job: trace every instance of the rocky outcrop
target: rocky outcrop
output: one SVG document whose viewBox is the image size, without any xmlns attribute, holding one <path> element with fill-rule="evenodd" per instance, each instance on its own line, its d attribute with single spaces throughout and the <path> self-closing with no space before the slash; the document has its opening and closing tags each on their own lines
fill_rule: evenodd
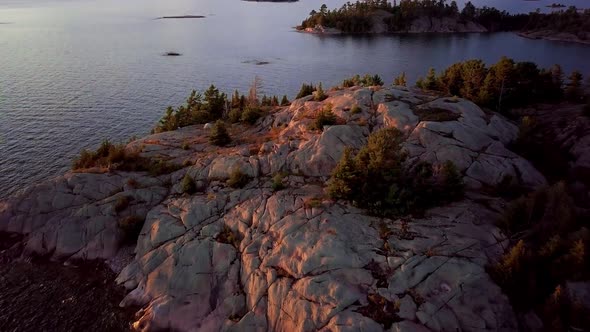
<svg viewBox="0 0 590 332">
<path fill-rule="evenodd" d="M 479 189 L 497 185 L 508 175 L 529 188 L 545 184 L 545 179 L 528 162 L 504 147 L 519 134 L 517 127 L 499 115 L 486 112 L 467 100 L 441 98 L 400 87 L 353 88 L 329 91 L 329 98 L 319 103 L 305 96 L 259 120 L 254 126 L 234 128 L 234 145 L 220 149 L 207 142 L 208 129 L 196 126 L 149 136 L 130 143 L 127 149 L 140 149 L 143 157 L 184 165 L 179 171 L 157 177 L 141 173 L 73 173 L 30 188 L 0 204 L 0 231 L 22 233 L 25 254 L 49 255 L 57 259 L 114 258 L 123 241 L 118 222 L 129 215 L 146 218 L 135 247 L 135 257 L 116 278 L 130 292 L 121 304 L 142 306 L 135 328 L 146 331 L 165 329 L 188 331 L 339 331 L 360 330 L 381 331 L 516 330 L 516 322 L 508 300 L 485 272 L 485 264 L 503 252 L 506 240 L 493 224 L 503 210 L 504 201 L 481 194 Z M 449 160 L 456 164 L 470 190 L 464 201 L 426 211 L 423 217 L 392 219 L 371 217 L 357 208 L 327 199 L 323 187 L 346 147 L 361 148 L 371 132 L 384 127 L 395 127 L 406 133 L 405 147 L 412 163 L 422 160 L 437 164 Z M 330 106 L 341 123 L 315 132 L 308 128 L 319 111 Z M 243 189 L 232 189 L 225 183 L 236 167 L 252 179 Z M 195 180 L 196 194 L 182 194 L 181 179 L 187 174 Z M 271 176 L 284 172 L 284 190 L 273 191 Z"/>
<path fill-rule="evenodd" d="M 534 39 L 543 39 L 552 41 L 571 42 L 583 44 L 590 44 L 590 32 L 580 31 L 576 33 L 563 32 L 547 29 L 549 30 L 540 30 L 522 31 L 518 33 L 518 35 L 525 38 Z"/>
</svg>

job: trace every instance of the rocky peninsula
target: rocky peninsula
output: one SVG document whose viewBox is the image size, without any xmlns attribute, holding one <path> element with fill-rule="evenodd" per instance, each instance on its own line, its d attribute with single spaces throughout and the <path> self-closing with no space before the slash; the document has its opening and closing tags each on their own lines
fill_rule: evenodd
<svg viewBox="0 0 590 332">
<path fill-rule="evenodd" d="M 507 296 L 488 274 L 488 266 L 499 260 L 510 245 L 509 238 L 496 225 L 509 203 L 494 192 L 512 178 L 511 184 L 530 191 L 547 185 L 547 179 L 527 160 L 506 148 L 519 137 L 519 127 L 500 114 L 484 110 L 466 99 L 447 97 L 401 86 L 355 86 L 328 90 L 322 98 L 312 95 L 296 99 L 287 106 L 278 106 L 251 124 L 234 124 L 227 128 L 233 142 L 221 148 L 210 144 L 211 125 L 197 125 L 151 135 L 131 142 L 123 150 L 166 169 L 157 173 L 117 170 L 117 165 L 80 169 L 26 189 L 0 204 L 0 232 L 22 235 L 8 250 L 24 257 L 43 257 L 62 262 L 97 260 L 109 262 L 118 275 L 116 282 L 126 288 L 127 294 L 120 306 L 139 307 L 133 327 L 142 331 L 172 330 L 181 331 L 444 331 L 517 331 L 522 317 L 516 315 Z M 326 193 L 326 181 L 332 176 L 347 148 L 362 149 L 376 132 L 386 129 L 400 131 L 408 165 L 454 163 L 466 191 L 462 199 L 415 214 L 393 217 L 378 216 L 344 201 L 331 199 Z M 321 128 L 312 125 L 329 108 L 336 121 Z M 138 237 L 129 238 L 129 224 L 139 223 Z M 129 261 L 124 250 L 132 242 L 135 254 Z M 241 185 L 235 185 L 235 173 L 239 173 Z M 540 319 L 532 312 L 533 323 Z"/>
</svg>

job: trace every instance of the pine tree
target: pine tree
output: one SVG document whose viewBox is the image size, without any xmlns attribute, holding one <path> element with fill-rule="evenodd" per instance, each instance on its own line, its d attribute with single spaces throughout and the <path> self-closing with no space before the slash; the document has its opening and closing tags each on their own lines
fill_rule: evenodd
<svg viewBox="0 0 590 332">
<path fill-rule="evenodd" d="M 567 98 L 572 101 L 581 101 L 583 93 L 581 87 L 583 78 L 582 74 L 578 71 L 573 71 L 568 78 L 569 82 L 565 93 Z"/>
<path fill-rule="evenodd" d="M 406 76 L 405 72 L 402 72 L 399 76 L 394 79 L 394 85 L 401 86 L 405 86 L 407 85 Z"/>
<path fill-rule="evenodd" d="M 224 122 L 220 120 L 218 120 L 214 125 L 212 129 L 211 130 L 210 138 L 209 139 L 210 143 L 219 146 L 224 146 L 230 143 L 231 141 L 231 137 L 230 137 Z"/>
<path fill-rule="evenodd" d="M 321 84 L 320 82 L 315 92 L 314 93 L 314 101 L 322 101 L 324 100 L 328 97 L 325 93 L 322 86 L 322 82 Z"/>
<path fill-rule="evenodd" d="M 273 96 L 271 102 L 271 106 L 279 106 L 279 101 L 277 96 L 275 96 L 277 95 Z"/>
<path fill-rule="evenodd" d="M 290 103 L 288 99 L 287 95 L 284 95 L 282 98 L 280 105 L 283 106 L 288 106 Z"/>
<path fill-rule="evenodd" d="M 240 108 L 241 97 L 238 90 L 237 89 L 234 92 L 233 96 L 232 94 L 231 106 L 232 110 L 234 108 Z"/>
</svg>

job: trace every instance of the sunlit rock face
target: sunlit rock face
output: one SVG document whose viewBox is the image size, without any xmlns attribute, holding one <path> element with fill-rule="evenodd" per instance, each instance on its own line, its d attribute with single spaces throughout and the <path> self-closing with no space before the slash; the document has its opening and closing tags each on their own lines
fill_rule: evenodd
<svg viewBox="0 0 590 332">
<path fill-rule="evenodd" d="M 502 200 L 484 195 L 480 189 L 498 185 L 507 177 L 531 189 L 547 182 L 531 164 L 505 147 L 519 135 L 516 126 L 496 113 L 487 113 L 468 100 L 438 97 L 400 87 L 350 88 L 329 91 L 327 100 L 316 102 L 307 96 L 260 119 L 253 126 L 231 128 L 235 143 L 227 148 L 214 147 L 207 142 L 209 129 L 196 126 L 149 136 L 130 143 L 127 149 L 141 149 L 142 156 L 183 165 L 182 169 L 160 177 L 139 173 L 72 173 L 30 188 L 0 204 L 0 230 L 25 234 L 24 253 L 50 256 L 56 259 L 110 259 L 116 256 L 124 238 L 118 222 L 127 215 L 146 218 L 135 247 L 135 257 L 120 273 L 117 281 L 130 291 L 121 305 L 141 305 L 135 328 L 146 331 L 169 329 L 184 331 L 452 331 L 516 330 L 517 324 L 507 298 L 488 276 L 484 266 L 503 252 L 506 239 L 493 224 L 506 205 Z M 323 187 L 346 147 L 361 148 L 372 131 L 393 126 L 406 134 L 405 146 L 411 163 L 426 161 L 436 164 L 451 160 L 463 174 L 468 190 L 465 200 L 427 211 L 422 218 L 391 219 L 371 217 L 360 209 L 327 199 Z M 329 106 L 337 116 L 339 124 L 316 131 L 308 129 L 317 113 Z M 252 179 L 243 189 L 231 189 L 225 182 L 236 167 Z M 191 195 L 182 193 L 181 180 L 188 173 L 196 182 L 197 192 Z M 283 190 L 273 191 L 271 178 L 278 172 L 286 173 Z"/>
</svg>

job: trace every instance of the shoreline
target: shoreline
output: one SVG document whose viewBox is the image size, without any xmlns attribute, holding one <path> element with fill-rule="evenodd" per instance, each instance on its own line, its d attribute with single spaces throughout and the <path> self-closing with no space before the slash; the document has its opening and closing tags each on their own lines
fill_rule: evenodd
<svg viewBox="0 0 590 332">
<path fill-rule="evenodd" d="M 548 35 L 542 35 L 543 31 L 528 32 L 518 31 L 437 31 L 408 31 L 386 32 L 374 32 L 352 33 L 348 33 L 332 28 L 322 28 L 326 30 L 323 30 L 316 28 L 309 28 L 301 29 L 299 26 L 294 28 L 296 32 L 305 34 L 325 36 L 360 36 L 364 35 L 371 36 L 382 36 L 405 35 L 443 35 L 466 34 L 487 34 L 508 32 L 513 33 L 523 38 L 534 40 L 544 40 L 562 42 L 586 45 L 590 45 L 590 40 L 582 40 L 573 35 L 569 36 L 559 36 L 559 33 L 555 33 Z"/>
<path fill-rule="evenodd" d="M 568 34 L 551 31 L 522 31 L 514 33 L 521 37 L 529 39 L 538 40 L 544 40 L 562 42 L 573 43 L 585 45 L 590 45 L 590 40 L 581 40 L 576 36 L 572 34 Z"/>
</svg>

